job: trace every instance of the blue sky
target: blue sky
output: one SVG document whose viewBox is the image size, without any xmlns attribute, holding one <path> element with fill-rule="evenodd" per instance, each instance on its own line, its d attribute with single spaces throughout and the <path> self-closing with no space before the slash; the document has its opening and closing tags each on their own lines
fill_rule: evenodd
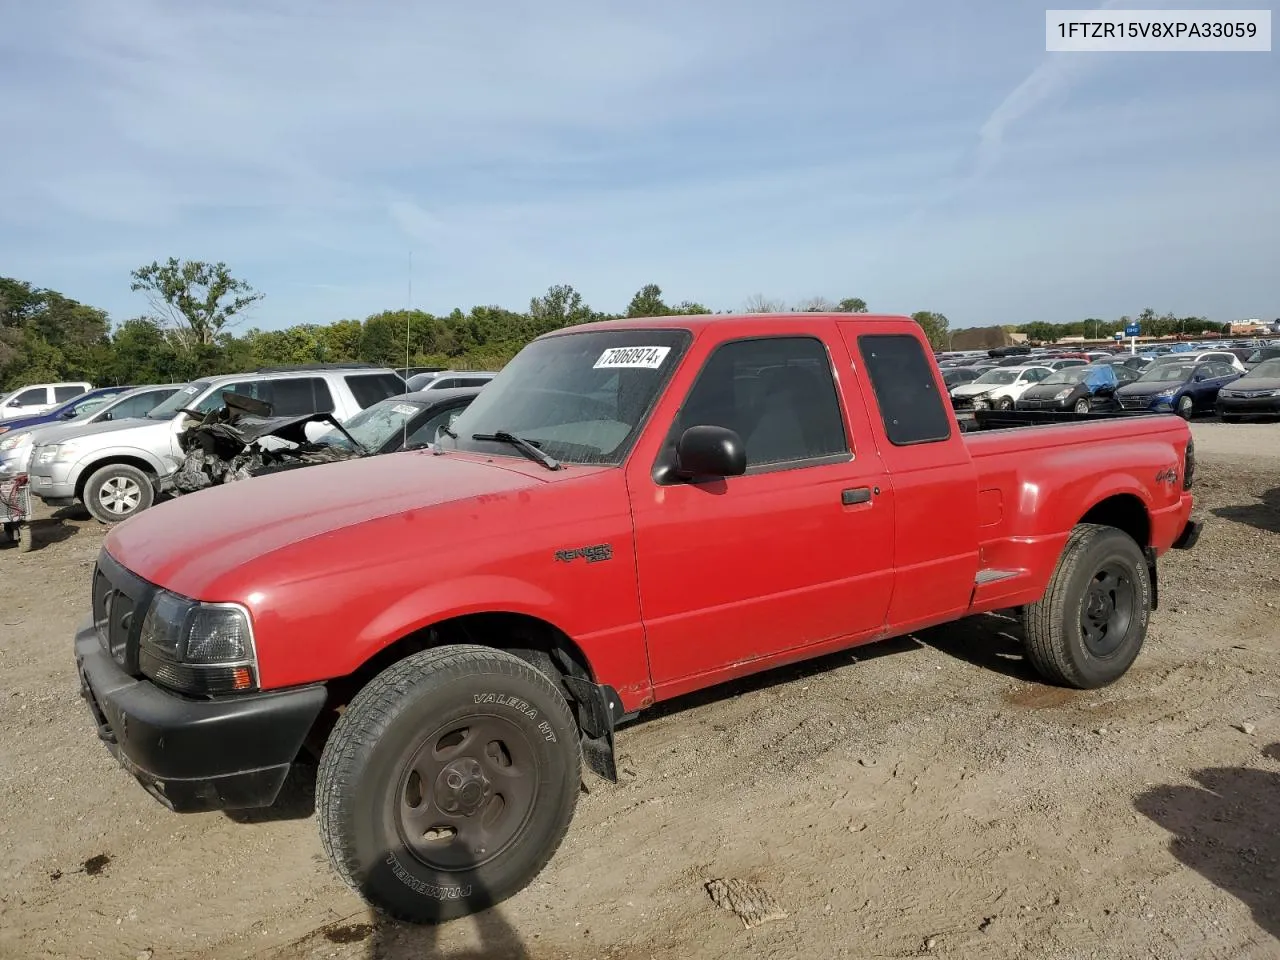
<svg viewBox="0 0 1280 960">
<path fill-rule="evenodd" d="M 412 249 L 414 305 L 436 312 L 490 302 L 520 309 L 552 283 L 573 283 L 596 309 L 621 310 L 642 283 L 659 282 L 669 301 L 694 299 L 718 309 L 737 308 L 753 293 L 793 302 L 809 296 L 862 296 L 876 312 L 943 311 L 955 326 L 1132 314 L 1146 307 L 1224 319 L 1280 316 L 1280 65 L 1275 54 L 1045 54 L 1043 6 L 1016 2 L 850 3 L 845 0 L 687 0 L 360 4 L 333 0 L 65 0 L 8 4 L 0 40 L 0 271 L 107 308 L 118 321 L 145 311 L 145 301 L 128 290 L 128 271 L 157 257 L 223 260 L 267 295 L 248 322 L 265 328 L 359 316 L 405 304 Z"/>
</svg>

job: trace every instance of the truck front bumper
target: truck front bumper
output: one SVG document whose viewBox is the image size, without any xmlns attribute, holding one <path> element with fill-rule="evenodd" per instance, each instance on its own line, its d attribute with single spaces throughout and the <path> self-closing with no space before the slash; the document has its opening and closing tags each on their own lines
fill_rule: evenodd
<svg viewBox="0 0 1280 960">
<path fill-rule="evenodd" d="M 320 685 L 210 700 L 189 699 L 167 691 L 149 681 L 129 676 L 103 648 L 91 622 L 75 634 L 75 653 L 82 692 L 96 723 L 98 735 L 112 755 L 151 795 L 176 813 L 261 807 L 272 805 L 304 740 L 326 700 L 326 689 Z"/>
</svg>

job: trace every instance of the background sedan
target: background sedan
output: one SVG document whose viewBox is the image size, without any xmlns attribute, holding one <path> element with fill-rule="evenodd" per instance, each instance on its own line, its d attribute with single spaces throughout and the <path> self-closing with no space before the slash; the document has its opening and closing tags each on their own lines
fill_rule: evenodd
<svg viewBox="0 0 1280 960">
<path fill-rule="evenodd" d="M 1197 413 L 1213 411 L 1221 387 L 1238 379 L 1242 375 L 1233 366 L 1222 360 L 1198 362 L 1189 359 L 1181 363 L 1155 363 L 1136 381 L 1120 388 L 1116 395 L 1122 410 L 1136 413 L 1159 412 L 1175 412 L 1187 420 Z"/>
<path fill-rule="evenodd" d="M 1230 421 L 1251 415 L 1280 415 L 1280 358 L 1266 360 L 1258 364 L 1247 374 L 1222 387 L 1217 395 L 1216 410 L 1223 421 Z"/>
<path fill-rule="evenodd" d="M 1097 363 L 1085 366 L 1069 367 L 1057 371 L 1023 393 L 1015 407 L 1020 410 L 1058 411 L 1082 414 L 1115 408 L 1114 393 L 1120 385 L 1134 380 L 1138 374 L 1126 367 L 1108 363 Z"/>
</svg>

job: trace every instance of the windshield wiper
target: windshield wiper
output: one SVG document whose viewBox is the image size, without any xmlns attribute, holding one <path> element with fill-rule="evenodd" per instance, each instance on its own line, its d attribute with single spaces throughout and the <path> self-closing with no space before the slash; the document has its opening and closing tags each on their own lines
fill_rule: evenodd
<svg viewBox="0 0 1280 960">
<path fill-rule="evenodd" d="M 533 442 L 507 431 L 497 431 L 489 434 L 472 434 L 472 440 L 490 441 L 506 443 L 515 447 L 531 459 L 535 460 L 550 470 L 559 470 L 563 468 L 561 463 L 544 452 Z"/>
</svg>

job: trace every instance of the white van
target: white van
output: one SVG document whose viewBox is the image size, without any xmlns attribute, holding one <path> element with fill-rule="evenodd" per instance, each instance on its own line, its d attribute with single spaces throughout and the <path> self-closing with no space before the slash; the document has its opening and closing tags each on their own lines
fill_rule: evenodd
<svg viewBox="0 0 1280 960">
<path fill-rule="evenodd" d="M 92 389 L 92 384 L 85 382 L 61 382 L 63 383 L 39 384 L 20 388 L 0 397 L 0 421 L 13 418 L 37 415 L 68 401 Z"/>
</svg>

